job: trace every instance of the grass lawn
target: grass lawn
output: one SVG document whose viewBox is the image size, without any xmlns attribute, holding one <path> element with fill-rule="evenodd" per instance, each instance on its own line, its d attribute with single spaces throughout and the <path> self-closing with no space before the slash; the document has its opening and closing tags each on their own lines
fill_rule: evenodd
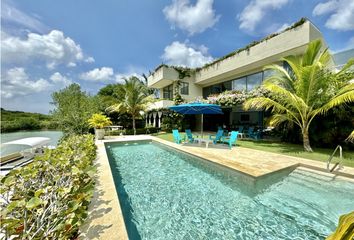
<svg viewBox="0 0 354 240">
<path fill-rule="evenodd" d="M 304 158 L 318 161 L 327 162 L 329 155 L 331 155 L 334 149 L 317 148 L 313 148 L 314 152 L 311 153 L 303 151 L 303 146 L 301 145 L 285 143 L 277 142 L 264 141 L 238 140 L 237 142 L 237 146 L 271 152 L 292 156 Z M 349 152 L 344 150 L 343 153 L 343 164 L 346 166 L 354 167 L 354 151 Z M 169 141 L 173 141 L 172 133 L 160 133 L 155 135 L 160 138 Z M 336 157 L 332 161 L 337 161 L 340 159 Z M 339 155 L 338 151 L 335 156 Z"/>
</svg>

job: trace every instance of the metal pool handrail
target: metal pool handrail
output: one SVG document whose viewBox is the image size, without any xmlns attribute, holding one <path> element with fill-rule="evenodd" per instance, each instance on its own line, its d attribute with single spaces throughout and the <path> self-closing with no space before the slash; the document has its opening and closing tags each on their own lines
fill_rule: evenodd
<svg viewBox="0 0 354 240">
<path fill-rule="evenodd" d="M 330 157 L 329 158 L 327 162 L 327 170 L 332 173 L 339 164 L 339 168 L 337 169 L 341 169 L 342 167 L 341 162 L 342 164 L 342 147 L 339 145 L 337 145 L 337 146 Z M 329 170 L 330 164 L 335 154 L 338 149 L 339 149 L 339 152 L 340 158 L 339 162 L 335 163 L 335 165 L 330 169 Z"/>
</svg>

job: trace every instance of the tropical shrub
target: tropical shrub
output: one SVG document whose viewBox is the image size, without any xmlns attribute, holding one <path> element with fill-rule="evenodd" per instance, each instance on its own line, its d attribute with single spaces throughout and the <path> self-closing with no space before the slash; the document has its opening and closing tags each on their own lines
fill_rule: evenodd
<svg viewBox="0 0 354 240">
<path fill-rule="evenodd" d="M 106 109 L 109 112 L 114 112 L 125 113 L 129 114 L 132 118 L 132 127 L 135 135 L 136 131 L 136 119 L 140 117 L 142 112 L 146 109 L 147 105 L 151 100 L 148 89 L 144 83 L 138 78 L 134 76 L 124 79 L 125 83 L 119 86 L 116 92 L 116 103 Z"/>
<path fill-rule="evenodd" d="M 354 58 L 349 60 L 347 64 L 338 72 L 334 72 L 330 70 L 331 56 L 328 49 L 321 51 L 322 45 L 320 39 L 310 42 L 303 56 L 289 56 L 282 59 L 289 65 L 291 69 L 287 69 L 278 65 L 267 66 L 266 69 L 272 70 L 273 74 L 263 82 L 263 87 L 269 90 L 270 94 L 266 97 L 257 97 L 247 100 L 244 104 L 245 109 L 271 110 L 273 114 L 270 120 L 271 126 L 276 126 L 285 122 L 289 122 L 298 126 L 301 130 L 304 149 L 307 151 L 312 152 L 309 132 L 310 126 L 315 117 L 326 113 L 331 109 L 354 101 L 354 83 L 350 81 L 346 81 L 347 75 L 351 75 L 353 71 Z"/>
<path fill-rule="evenodd" d="M 93 114 L 91 118 L 88 121 L 90 126 L 97 129 L 101 129 L 112 124 L 112 123 L 108 117 L 104 115 L 100 114 Z"/>
<path fill-rule="evenodd" d="M 354 211 L 347 214 L 342 215 L 339 219 L 338 227 L 337 228 L 334 233 L 333 233 L 325 239 L 328 240 L 350 240 L 354 239 Z"/>
<path fill-rule="evenodd" d="M 96 171 L 92 161 L 96 158 L 96 147 L 92 135 L 69 136 L 59 144 L 56 149 L 50 150 L 45 150 L 44 154 L 35 158 L 33 162 L 21 168 L 12 170 L 9 174 L 1 178 L 1 195 L 3 199 L 0 203 L 1 209 L 1 231 L 7 239 L 74 239 L 79 235 L 78 229 L 87 216 L 87 209 L 94 191 L 94 181 L 93 177 Z"/>
</svg>

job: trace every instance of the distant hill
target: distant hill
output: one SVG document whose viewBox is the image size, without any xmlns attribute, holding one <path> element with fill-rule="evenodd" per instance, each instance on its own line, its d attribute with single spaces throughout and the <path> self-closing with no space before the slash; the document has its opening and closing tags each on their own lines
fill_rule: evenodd
<svg viewBox="0 0 354 240">
<path fill-rule="evenodd" d="M 38 113 L 33 113 L 20 111 L 16 111 L 6 110 L 1 107 L 1 132 L 9 132 L 23 130 L 27 130 L 50 129 L 57 129 L 57 123 L 52 120 L 52 116 Z"/>
<path fill-rule="evenodd" d="M 48 115 L 37 113 L 26 112 L 20 111 L 16 111 L 6 110 L 3 108 L 1 108 L 1 121 L 12 121 L 17 120 L 20 118 L 32 118 L 40 120 L 50 120 L 52 119 L 50 115 Z"/>
</svg>

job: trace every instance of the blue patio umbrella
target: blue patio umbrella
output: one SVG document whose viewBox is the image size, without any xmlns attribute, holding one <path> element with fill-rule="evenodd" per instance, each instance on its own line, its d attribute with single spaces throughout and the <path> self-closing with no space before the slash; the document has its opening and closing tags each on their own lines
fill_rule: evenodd
<svg viewBox="0 0 354 240">
<path fill-rule="evenodd" d="M 223 114 L 223 113 L 220 106 L 215 104 L 211 104 L 198 102 L 193 102 L 195 103 L 189 103 L 187 104 L 175 105 L 168 108 L 170 109 L 181 114 L 188 114 L 193 115 L 200 114 L 202 115 L 201 122 L 201 135 L 203 138 L 203 120 L 204 114 Z"/>
</svg>

